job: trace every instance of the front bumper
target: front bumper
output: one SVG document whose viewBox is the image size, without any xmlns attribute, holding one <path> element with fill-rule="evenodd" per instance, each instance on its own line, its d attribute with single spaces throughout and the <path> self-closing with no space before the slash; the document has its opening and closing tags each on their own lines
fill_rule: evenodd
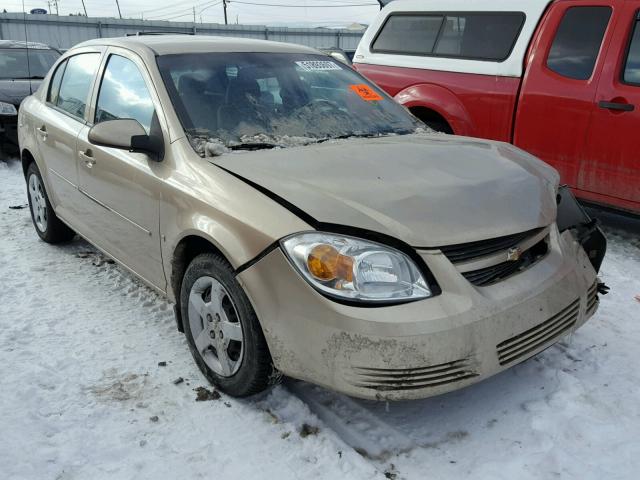
<svg viewBox="0 0 640 480">
<path fill-rule="evenodd" d="M 339 304 L 322 296 L 300 278 L 280 249 L 276 249 L 238 276 L 258 315 L 276 367 L 288 376 L 312 382 L 356 397 L 384 400 L 416 399 L 440 394 L 472 384 L 497 373 L 540 352 L 583 324 L 597 309 L 596 274 L 584 251 L 569 231 L 560 234 L 555 226 L 551 230 L 548 255 L 528 269 L 492 286 L 475 287 L 465 279 L 443 254 L 437 252 L 420 252 L 442 288 L 442 294 L 429 299 L 395 306 L 365 308 Z"/>
</svg>

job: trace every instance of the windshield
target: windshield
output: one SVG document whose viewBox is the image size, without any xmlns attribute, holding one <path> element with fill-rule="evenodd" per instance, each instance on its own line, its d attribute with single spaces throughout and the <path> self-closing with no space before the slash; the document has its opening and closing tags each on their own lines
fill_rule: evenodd
<svg viewBox="0 0 640 480">
<path fill-rule="evenodd" d="M 297 145 L 353 136 L 372 136 L 413 133 L 422 125 L 401 106 L 396 103 L 352 69 L 329 57 L 320 55 L 269 53 L 200 53 L 159 56 L 158 63 L 164 81 L 181 122 L 196 149 L 198 144 L 194 139 L 204 139 L 216 142 L 222 147 L 230 148 L 248 146 L 258 148 Z"/>
<path fill-rule="evenodd" d="M 28 49 L 28 58 L 29 62 L 27 62 L 27 49 L 12 49 L 0 49 L 0 79 L 13 79 L 44 78 L 50 68 L 61 55 L 55 50 L 35 49 Z"/>
</svg>

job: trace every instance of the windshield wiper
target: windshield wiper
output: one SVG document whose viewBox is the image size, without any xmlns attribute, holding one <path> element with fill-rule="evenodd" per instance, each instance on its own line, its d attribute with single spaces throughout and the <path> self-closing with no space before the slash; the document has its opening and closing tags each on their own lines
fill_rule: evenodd
<svg viewBox="0 0 640 480">
<path fill-rule="evenodd" d="M 355 138 L 371 138 L 381 136 L 377 133 L 364 133 L 360 134 L 356 133 L 351 133 L 349 134 L 339 135 L 327 137 L 322 138 L 318 139 L 316 143 L 323 143 L 332 140 L 337 140 Z"/>
<path fill-rule="evenodd" d="M 36 75 L 32 75 L 34 76 L 20 77 L 6 77 L 0 78 L 3 80 L 41 80 L 45 78 L 42 76 Z"/>
<path fill-rule="evenodd" d="M 272 143 L 262 142 L 247 142 L 245 143 L 236 144 L 230 145 L 226 145 L 227 148 L 231 150 L 251 150 L 270 149 L 280 146 Z"/>
</svg>

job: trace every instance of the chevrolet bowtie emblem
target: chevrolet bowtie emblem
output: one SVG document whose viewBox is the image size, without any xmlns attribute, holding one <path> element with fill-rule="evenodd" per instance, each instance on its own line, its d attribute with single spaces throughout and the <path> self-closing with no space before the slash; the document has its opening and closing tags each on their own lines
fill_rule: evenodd
<svg viewBox="0 0 640 480">
<path fill-rule="evenodd" d="M 514 248 L 510 248 L 507 252 L 507 261 L 515 261 L 519 260 L 522 254 L 523 253 L 521 248 L 519 247 L 512 247 Z"/>
</svg>

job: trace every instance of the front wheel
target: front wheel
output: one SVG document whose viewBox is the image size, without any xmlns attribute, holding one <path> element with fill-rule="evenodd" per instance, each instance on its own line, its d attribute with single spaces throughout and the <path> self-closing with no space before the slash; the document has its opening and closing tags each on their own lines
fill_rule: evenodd
<svg viewBox="0 0 640 480">
<path fill-rule="evenodd" d="M 233 275 L 233 268 L 218 254 L 201 254 L 192 261 L 185 272 L 180 293 L 181 311 L 185 332 L 191 352 L 197 365 L 209 381 L 230 395 L 240 397 L 255 394 L 267 388 L 276 376 L 269 351 L 261 328 L 256 315 L 244 291 Z"/>
<path fill-rule="evenodd" d="M 75 232 L 65 225 L 56 215 L 53 208 L 50 203 L 40 172 L 35 162 L 33 162 L 28 166 L 26 181 L 27 181 L 28 199 L 32 220 L 37 233 L 41 239 L 48 243 L 54 244 L 71 240 L 75 236 Z"/>
</svg>

